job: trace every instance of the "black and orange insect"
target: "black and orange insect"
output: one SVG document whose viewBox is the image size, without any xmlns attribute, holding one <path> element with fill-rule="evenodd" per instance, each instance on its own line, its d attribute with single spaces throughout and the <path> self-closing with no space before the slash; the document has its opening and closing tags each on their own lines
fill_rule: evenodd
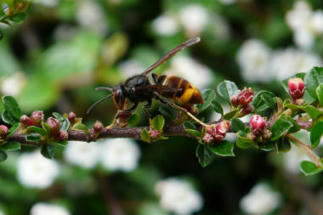
<svg viewBox="0 0 323 215">
<path fill-rule="evenodd" d="M 136 109 L 136 108 L 140 102 L 146 102 L 145 108 L 151 108 L 152 100 L 155 99 L 163 103 L 168 104 L 187 113 L 189 115 L 195 120 L 197 119 L 183 107 L 193 106 L 195 104 L 202 104 L 204 101 L 199 90 L 186 80 L 182 78 L 173 76 L 160 75 L 153 73 L 150 81 L 148 74 L 180 51 L 199 42 L 201 38 L 192 38 L 174 48 L 147 69 L 141 74 L 129 78 L 124 82 L 113 88 L 105 87 L 99 87 L 95 90 L 107 90 L 113 93 L 104 97 L 96 102 L 88 108 L 87 114 L 91 111 L 93 107 L 107 99 L 112 97 L 115 104 L 119 112 L 130 112 Z M 133 107 L 127 108 L 128 101 L 133 103 Z M 175 103 L 168 101 L 168 99 L 175 101 Z"/>
</svg>

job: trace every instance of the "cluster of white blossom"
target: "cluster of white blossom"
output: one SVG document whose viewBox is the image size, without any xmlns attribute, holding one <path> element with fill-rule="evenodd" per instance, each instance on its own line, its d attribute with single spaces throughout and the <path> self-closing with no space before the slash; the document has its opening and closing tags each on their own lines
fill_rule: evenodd
<svg viewBox="0 0 323 215">
<path fill-rule="evenodd" d="M 296 45 L 302 48 L 307 49 L 312 47 L 315 41 L 315 37 L 323 35 L 323 10 L 319 10 L 313 11 L 311 7 L 307 1 L 297 1 L 294 5 L 292 9 L 286 13 L 286 21 L 289 27 L 293 30 L 294 36 L 294 41 Z"/>
<path fill-rule="evenodd" d="M 241 69 L 242 75 L 245 80 L 251 82 L 268 82 L 272 80 L 283 80 L 297 73 L 304 73 L 308 72 L 313 67 L 322 65 L 322 60 L 315 54 L 293 48 L 288 48 L 281 50 L 277 50 L 273 51 L 268 47 L 261 41 L 257 39 L 250 39 L 245 41 L 238 52 L 237 57 L 237 61 Z"/>
<path fill-rule="evenodd" d="M 31 215 L 70 215 L 71 213 L 65 208 L 61 206 L 53 204 L 41 202 L 34 204 L 31 209 L 30 214 Z"/>
<path fill-rule="evenodd" d="M 287 154 L 286 152 L 283 157 L 283 164 L 285 169 L 289 172 L 293 174 L 296 174 L 300 173 L 299 165 L 302 161 L 306 160 L 310 160 L 302 150 L 292 144 L 291 147 Z"/>
<path fill-rule="evenodd" d="M 160 198 L 160 206 L 167 211 L 182 215 L 188 215 L 198 211 L 202 209 L 203 201 L 201 195 L 195 190 L 191 184 L 181 179 L 177 178 L 169 178 L 160 181 L 156 184 L 155 189 L 157 194 Z"/>
<path fill-rule="evenodd" d="M 94 31 L 103 35 L 107 33 L 108 29 L 108 25 L 106 17 L 104 12 L 101 6 L 96 3 L 96 1 L 88 0 L 81 0 L 83 1 L 79 1 L 78 5 L 77 16 L 77 21 L 83 26 Z"/>
<path fill-rule="evenodd" d="M 106 169 L 110 171 L 116 171 L 116 170 L 128 172 L 134 170 L 138 166 L 138 162 L 140 157 L 140 149 L 134 141 L 130 139 L 120 138 L 114 139 L 107 139 L 99 143 L 88 143 L 77 141 L 70 141 L 66 148 L 64 152 L 64 157 L 67 162 L 71 164 L 79 166 L 86 169 L 90 169 L 100 164 Z"/>
<path fill-rule="evenodd" d="M 261 215 L 268 214 L 272 212 L 280 206 L 281 202 L 281 195 L 277 192 L 272 190 L 269 185 L 262 183 L 258 183 L 260 184 L 255 185 L 248 194 L 241 199 L 240 204 L 241 209 L 247 214 L 254 215 Z"/>
<path fill-rule="evenodd" d="M 43 189 L 49 187 L 54 182 L 60 171 L 60 167 L 57 161 L 53 160 L 49 160 L 41 155 L 40 151 L 36 151 L 27 153 L 22 153 L 18 159 L 17 170 L 17 174 L 18 180 L 22 185 L 26 187 Z"/>
<path fill-rule="evenodd" d="M 15 73 L 11 76 L 5 78 L 1 80 L 0 81 L 0 88 L 1 92 L 3 95 L 16 96 L 20 93 L 24 85 L 25 85 L 26 79 L 23 73 L 18 72 L 16 73 Z"/>
<path fill-rule="evenodd" d="M 219 15 L 213 12 L 208 11 L 205 7 L 200 4 L 188 4 L 180 9 L 177 13 L 166 12 L 155 19 L 152 23 L 152 29 L 156 34 L 164 36 L 168 36 L 173 35 L 180 31 L 182 26 L 186 33 L 189 37 L 200 35 L 209 25 L 213 26 L 217 29 L 228 29 L 228 25 L 226 21 Z M 233 0 L 222 0 L 228 2 Z"/>
</svg>

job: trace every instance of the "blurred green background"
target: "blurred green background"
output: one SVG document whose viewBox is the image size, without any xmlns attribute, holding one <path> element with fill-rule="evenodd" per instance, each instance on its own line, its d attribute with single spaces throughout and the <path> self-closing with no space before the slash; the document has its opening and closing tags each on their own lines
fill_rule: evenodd
<svg viewBox="0 0 323 215">
<path fill-rule="evenodd" d="M 323 43 L 323 2 L 318 0 L 300 1 L 288 0 L 101 0 L 34 0 L 26 13 L 28 18 L 11 26 L 0 24 L 3 38 L 0 42 L 0 95 L 14 95 L 24 112 L 29 113 L 35 110 L 43 110 L 47 114 L 56 111 L 62 113 L 72 111 L 81 116 L 90 127 L 97 118 L 108 125 L 116 111 L 112 101 L 108 101 L 95 108 L 89 116 L 85 114 L 86 109 L 105 94 L 94 90 L 96 86 L 114 86 L 131 76 L 140 73 L 173 47 L 191 37 L 200 36 L 201 42 L 179 54 L 167 63 L 159 67 L 155 72 L 181 76 L 200 88 L 215 88 L 220 81 L 226 79 L 236 82 L 239 87 L 250 86 L 256 90 L 265 89 L 273 90 L 277 95 L 285 97 L 280 81 L 299 72 L 308 72 L 311 67 L 322 65 Z M 29 214 L 33 215 L 134 214 L 142 215 L 193 214 L 213 215 L 218 214 L 323 214 L 323 183 L 322 174 L 306 177 L 299 173 L 298 163 L 307 157 L 294 148 L 284 155 L 253 150 L 246 151 L 235 149 L 236 158 L 219 158 L 207 168 L 201 168 L 195 156 L 195 141 L 185 138 L 171 138 L 152 144 L 127 140 L 106 140 L 96 144 L 71 144 L 51 162 L 39 156 L 37 149 L 26 147 L 22 149 L 22 153 L 9 155 L 9 160 L 0 164 L 0 214 L 15 215 Z M 0 0 L 2 13 L 7 13 L 11 1 Z M 142 116 L 139 125 L 148 124 L 147 119 L 139 107 L 136 111 Z M 216 114 L 205 113 L 206 120 L 216 119 Z M 300 138 L 308 139 L 308 133 L 299 133 Z M 157 114 L 157 101 L 150 113 Z M 229 136 L 230 141 L 234 141 L 234 137 Z M 125 143 L 121 147 L 116 143 Z M 322 146 L 317 149 L 322 152 Z"/>
</svg>

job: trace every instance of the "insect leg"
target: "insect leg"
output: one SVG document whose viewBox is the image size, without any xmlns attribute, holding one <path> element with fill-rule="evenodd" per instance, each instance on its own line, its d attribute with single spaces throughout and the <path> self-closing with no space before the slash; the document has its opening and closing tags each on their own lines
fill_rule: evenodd
<svg viewBox="0 0 323 215">
<path fill-rule="evenodd" d="M 169 105 L 174 108 L 180 110 L 184 112 L 191 118 L 198 123 L 203 126 L 208 127 L 208 125 L 204 123 L 197 118 L 191 113 L 184 108 L 179 106 L 178 105 L 167 100 L 162 99 L 161 95 L 160 95 L 156 92 L 155 91 L 156 98 L 163 103 Z"/>
<path fill-rule="evenodd" d="M 138 104 L 136 101 L 133 106 L 130 108 L 124 111 L 128 112 L 131 112 L 137 108 Z"/>
</svg>

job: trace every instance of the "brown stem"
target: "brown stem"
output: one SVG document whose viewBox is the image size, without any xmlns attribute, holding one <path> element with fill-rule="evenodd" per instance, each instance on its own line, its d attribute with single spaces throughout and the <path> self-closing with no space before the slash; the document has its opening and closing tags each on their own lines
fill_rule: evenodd
<svg viewBox="0 0 323 215">
<path fill-rule="evenodd" d="M 315 163 L 317 167 L 319 167 L 321 166 L 320 157 L 315 154 L 310 146 L 302 142 L 302 141 L 290 134 L 287 135 L 287 136 L 295 145 L 303 150 L 311 160 Z"/>
</svg>

